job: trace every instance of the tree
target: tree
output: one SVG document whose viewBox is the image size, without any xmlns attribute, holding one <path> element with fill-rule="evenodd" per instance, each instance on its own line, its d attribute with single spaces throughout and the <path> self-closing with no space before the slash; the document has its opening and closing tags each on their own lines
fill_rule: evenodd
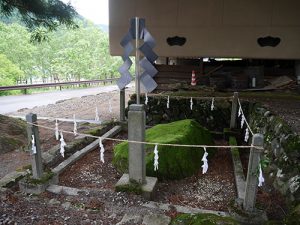
<svg viewBox="0 0 300 225">
<path fill-rule="evenodd" d="M 16 81 L 17 80 L 24 75 L 23 71 L 22 71 L 5 56 L 6 55 L 0 54 L 0 66 L 1 64 L 0 71 L 0 82 L 1 86 L 14 85 Z"/>
<path fill-rule="evenodd" d="M 70 4 L 66 4 L 58 0 L 0 0 L 0 13 L 8 17 L 12 16 L 16 11 L 20 15 L 22 20 L 29 28 L 40 27 L 44 27 L 50 30 L 56 29 L 58 25 L 62 24 L 71 27 L 77 26 L 73 20 L 74 17 L 78 15 L 76 11 Z"/>
</svg>

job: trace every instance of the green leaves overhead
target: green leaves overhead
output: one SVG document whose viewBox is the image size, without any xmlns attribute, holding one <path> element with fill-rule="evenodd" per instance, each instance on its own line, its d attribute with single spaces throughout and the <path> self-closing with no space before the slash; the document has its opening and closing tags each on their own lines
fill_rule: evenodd
<svg viewBox="0 0 300 225">
<path fill-rule="evenodd" d="M 8 17 L 12 16 L 14 13 L 18 13 L 21 17 L 22 21 L 30 28 L 39 27 L 44 27 L 50 30 L 54 30 L 60 25 L 65 25 L 69 27 L 76 27 L 77 25 L 72 19 L 78 15 L 76 11 L 70 4 L 66 4 L 58 0 L 0 0 L 0 13 Z"/>
</svg>

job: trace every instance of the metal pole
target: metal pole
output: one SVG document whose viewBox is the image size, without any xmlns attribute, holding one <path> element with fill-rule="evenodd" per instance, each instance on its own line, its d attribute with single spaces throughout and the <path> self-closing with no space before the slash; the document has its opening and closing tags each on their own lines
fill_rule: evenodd
<svg viewBox="0 0 300 225">
<path fill-rule="evenodd" d="M 136 95 L 136 103 L 139 104 L 140 104 L 140 74 L 139 76 L 140 70 L 139 61 L 140 57 L 139 48 L 139 18 L 137 17 L 135 18 L 136 26 L 136 31 L 135 29 L 136 35 L 136 40 L 135 45 L 136 43 L 135 49 L 136 53 L 135 58 L 135 71 L 136 77 L 135 77 Z"/>
<path fill-rule="evenodd" d="M 125 121 L 125 89 L 126 88 L 120 90 L 120 121 L 123 122 Z"/>
</svg>

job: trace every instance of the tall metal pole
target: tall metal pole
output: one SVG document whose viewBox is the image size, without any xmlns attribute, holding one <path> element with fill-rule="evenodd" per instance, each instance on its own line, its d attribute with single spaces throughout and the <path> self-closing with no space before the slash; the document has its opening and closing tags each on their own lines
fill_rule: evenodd
<svg viewBox="0 0 300 225">
<path fill-rule="evenodd" d="M 136 104 L 140 104 L 140 70 L 139 61 L 140 57 L 139 48 L 139 19 L 137 16 L 135 19 L 136 24 L 136 28 L 135 33 L 136 33 L 135 52 L 136 50 L 135 59 L 135 71 L 136 77 L 135 77 L 136 95 Z"/>
</svg>

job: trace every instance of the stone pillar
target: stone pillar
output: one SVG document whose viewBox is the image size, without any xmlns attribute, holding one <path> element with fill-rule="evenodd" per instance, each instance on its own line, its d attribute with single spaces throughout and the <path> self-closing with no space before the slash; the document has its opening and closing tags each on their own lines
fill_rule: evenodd
<svg viewBox="0 0 300 225">
<path fill-rule="evenodd" d="M 120 90 L 120 121 L 123 122 L 125 121 L 125 89 L 126 88 Z"/>
<path fill-rule="evenodd" d="M 31 153 L 32 171 L 33 178 L 35 179 L 39 179 L 42 177 L 43 173 L 43 169 L 40 144 L 39 138 L 39 134 L 38 127 L 31 124 L 37 124 L 37 115 L 31 113 L 26 115 L 26 121 L 30 123 L 32 123 L 27 125 L 28 140 L 30 143 L 30 149 L 29 149 Z M 32 136 L 33 134 L 35 138 L 36 154 L 32 154 L 31 145 Z"/>
<path fill-rule="evenodd" d="M 297 84 L 300 85 L 300 60 L 296 60 L 295 63 L 295 73 L 297 81 Z"/>
<path fill-rule="evenodd" d="M 144 144 L 133 143 L 129 143 L 129 180 L 135 182 L 142 184 L 146 184 L 146 172 L 145 153 Z M 145 131 L 146 117 L 144 107 L 144 105 L 133 104 L 129 106 L 128 119 L 128 140 L 141 141 L 145 141 Z"/>
<path fill-rule="evenodd" d="M 249 159 L 247 177 L 246 181 L 245 198 L 243 203 L 243 207 L 245 211 L 253 212 L 255 208 L 256 195 L 257 191 L 258 181 L 258 176 L 257 172 L 259 167 L 260 156 L 263 151 L 264 150 L 258 149 L 254 146 L 261 147 L 263 147 L 263 135 L 261 134 L 255 134 L 252 138 L 252 146 L 250 150 L 250 154 Z"/>
<path fill-rule="evenodd" d="M 238 92 L 234 92 L 234 94 L 232 102 L 231 118 L 230 125 L 230 127 L 231 129 L 236 128 L 237 119 L 238 103 Z"/>
</svg>

